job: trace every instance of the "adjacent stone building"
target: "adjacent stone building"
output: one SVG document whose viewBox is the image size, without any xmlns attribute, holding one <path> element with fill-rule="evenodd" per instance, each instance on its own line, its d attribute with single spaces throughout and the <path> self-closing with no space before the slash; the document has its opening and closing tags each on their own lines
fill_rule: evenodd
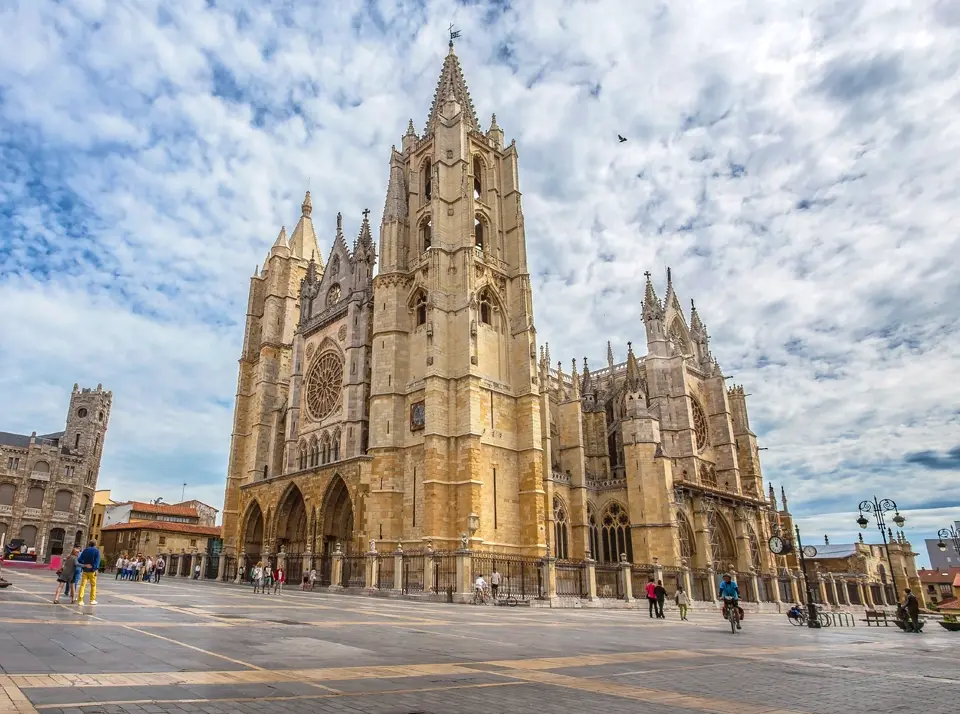
<svg viewBox="0 0 960 714">
<path fill-rule="evenodd" d="M 24 435 L 0 431 L 0 543 L 19 537 L 43 561 L 83 543 L 88 536 L 93 502 L 112 402 L 112 393 L 98 385 L 95 390 L 74 385 L 64 430 L 53 433 Z"/>
<path fill-rule="evenodd" d="M 367 552 L 372 541 L 386 553 L 396 548 L 474 549 L 526 556 L 554 555 L 564 560 L 626 561 L 692 571 L 692 581 L 704 599 L 711 598 L 717 572 L 741 572 L 756 599 L 791 599 L 797 565 L 771 554 L 766 541 L 793 528 L 787 505 L 766 491 L 743 386 L 729 385 L 710 349 L 708 331 L 694 306 L 686 313 L 669 269 L 662 298 L 648 272 L 642 304 L 629 306 L 647 354 L 623 344 L 619 362 L 609 342 L 602 367 L 586 358 L 553 362 L 547 345 L 538 348 L 520 188 L 518 147 L 505 139 L 495 117 L 482 129 L 451 43 L 422 134 L 410 123 L 398 147 L 392 147 L 377 257 L 366 210 L 355 239 L 349 246 L 338 214 L 324 265 L 313 223 L 309 192 L 291 237 L 282 228 L 263 266 L 251 278 L 225 498 L 223 528 L 225 554 L 254 561 L 283 548 L 287 554 Z"/>
</svg>

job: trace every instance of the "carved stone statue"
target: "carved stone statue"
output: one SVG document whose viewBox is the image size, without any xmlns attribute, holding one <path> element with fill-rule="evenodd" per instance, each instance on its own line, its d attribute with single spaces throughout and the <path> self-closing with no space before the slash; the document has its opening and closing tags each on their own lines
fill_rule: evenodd
<svg viewBox="0 0 960 714">
<path fill-rule="evenodd" d="M 461 549 L 466 550 L 468 547 L 468 537 L 466 533 L 462 533 L 461 536 Z"/>
<path fill-rule="evenodd" d="M 369 542 L 369 552 L 372 553 L 378 552 L 376 550 L 376 540 L 372 538 L 371 538 Z"/>
</svg>

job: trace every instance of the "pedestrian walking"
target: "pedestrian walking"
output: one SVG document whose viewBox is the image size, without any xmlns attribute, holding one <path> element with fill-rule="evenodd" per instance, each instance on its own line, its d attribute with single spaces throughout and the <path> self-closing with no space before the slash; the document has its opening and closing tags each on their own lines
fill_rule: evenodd
<svg viewBox="0 0 960 714">
<path fill-rule="evenodd" d="M 258 562 L 254 567 L 252 573 L 252 580 L 255 594 L 263 587 L 263 572 L 264 568 L 262 562 Z"/>
<path fill-rule="evenodd" d="M 314 591 L 315 584 L 317 577 L 317 573 L 316 569 L 311 568 L 309 576 L 309 587 L 310 591 Z"/>
<path fill-rule="evenodd" d="M 499 572 L 494 568 L 491 574 L 490 579 L 490 584 L 492 596 L 494 601 L 496 601 L 498 594 L 499 587 L 501 582 L 501 576 Z"/>
<path fill-rule="evenodd" d="M 157 559 L 154 568 L 154 583 L 159 583 L 162 575 L 164 574 L 166 565 L 165 560 L 161 554 Z"/>
<path fill-rule="evenodd" d="M 83 606 L 83 598 L 88 582 L 90 585 L 90 594 L 89 605 L 97 605 L 96 595 L 97 593 L 97 574 L 100 563 L 100 552 L 96 545 L 96 541 L 91 540 L 83 551 L 78 555 L 77 562 L 82 567 L 81 581 L 77 598 L 77 604 Z"/>
<path fill-rule="evenodd" d="M 261 594 L 269 594 L 273 579 L 272 574 L 273 572 L 268 561 L 262 568 L 262 573 Z"/>
<path fill-rule="evenodd" d="M 678 585 L 675 595 L 675 602 L 679 610 L 681 620 L 687 620 L 687 611 L 689 604 L 689 598 L 682 585 Z"/>
<path fill-rule="evenodd" d="M 57 572 L 57 587 L 53 603 L 59 604 L 60 595 L 64 587 L 70 596 L 71 604 L 74 602 L 75 592 L 74 585 L 75 577 L 79 570 L 76 559 L 79 554 L 79 549 L 74 548 L 61 564 L 61 568 Z"/>
<path fill-rule="evenodd" d="M 661 580 L 657 580 L 656 586 L 654 589 L 656 600 L 656 613 L 658 619 L 665 619 L 663 608 L 666 594 L 666 590 Z"/>
<path fill-rule="evenodd" d="M 653 578 L 650 577 L 645 587 L 645 591 L 648 602 L 649 610 L 649 618 L 655 618 L 657 600 L 656 595 L 656 586 Z"/>
<path fill-rule="evenodd" d="M 201 571 L 201 566 L 199 563 L 195 565 L 194 570 L 194 577 L 195 581 L 200 579 Z"/>
<path fill-rule="evenodd" d="M 123 574 L 124 564 L 124 559 L 122 553 L 118 558 L 115 565 L 116 573 L 115 580 L 119 580 Z"/>
<path fill-rule="evenodd" d="M 279 565 L 272 575 L 273 579 L 273 588 L 274 594 L 278 594 L 282 593 L 283 584 L 285 583 L 285 572 Z"/>
<path fill-rule="evenodd" d="M 909 632 L 921 633 L 919 621 L 919 601 L 908 587 L 905 591 L 905 597 L 903 607 L 907 616 L 907 621 L 910 627 Z"/>
</svg>

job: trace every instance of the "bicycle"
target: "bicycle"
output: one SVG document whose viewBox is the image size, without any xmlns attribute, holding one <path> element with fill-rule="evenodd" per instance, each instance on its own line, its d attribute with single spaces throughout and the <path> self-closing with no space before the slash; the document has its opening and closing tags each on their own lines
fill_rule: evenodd
<svg viewBox="0 0 960 714">
<path fill-rule="evenodd" d="M 476 588 L 474 590 L 473 605 L 486 605 L 488 600 L 487 591 L 484 589 Z"/>
<path fill-rule="evenodd" d="M 726 618 L 730 623 L 732 634 L 736 634 L 740 621 L 740 614 L 739 607 L 730 606 L 736 601 L 724 597 L 724 607 Z"/>
<path fill-rule="evenodd" d="M 500 590 L 497 597 L 496 604 L 502 606 L 516 607 L 519 603 L 518 599 L 512 595 L 502 590 Z"/>
</svg>

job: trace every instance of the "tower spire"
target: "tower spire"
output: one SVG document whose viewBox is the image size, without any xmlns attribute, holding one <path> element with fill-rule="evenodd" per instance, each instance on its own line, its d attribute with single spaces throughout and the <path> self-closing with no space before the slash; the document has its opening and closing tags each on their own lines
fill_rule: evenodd
<svg viewBox="0 0 960 714">
<path fill-rule="evenodd" d="M 608 366 L 612 372 L 614 364 L 614 357 L 611 343 L 608 339 L 607 346 L 607 358 Z"/>
<path fill-rule="evenodd" d="M 289 246 L 294 257 L 302 259 L 307 259 L 313 254 L 319 253 L 318 243 L 312 221 L 312 203 L 310 191 L 307 191 L 301 206 L 301 216 L 290 238 Z"/>
<path fill-rule="evenodd" d="M 470 129 L 481 131 L 474 106 L 462 72 L 458 58 L 454 50 L 453 40 L 458 33 L 451 32 L 451 36 L 448 53 L 445 58 L 428 117 L 425 133 L 431 134 L 439 121 L 442 107 L 451 95 L 455 101 L 460 104 L 464 120 Z"/>
<path fill-rule="evenodd" d="M 642 305 L 643 313 L 643 318 L 645 321 L 663 318 L 663 307 L 656 293 L 652 281 L 651 274 L 648 270 L 645 274 L 646 279 L 645 294 Z"/>
</svg>

